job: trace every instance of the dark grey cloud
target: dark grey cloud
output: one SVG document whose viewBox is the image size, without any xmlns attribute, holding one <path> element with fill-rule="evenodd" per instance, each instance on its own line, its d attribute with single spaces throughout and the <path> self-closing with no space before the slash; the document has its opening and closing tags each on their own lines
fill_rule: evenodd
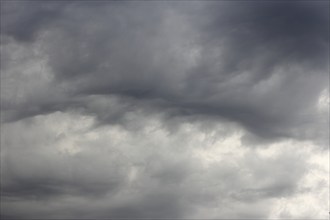
<svg viewBox="0 0 330 220">
<path fill-rule="evenodd" d="M 48 26 L 52 21 L 61 16 L 61 12 L 65 5 L 68 5 L 68 2 L 61 2 L 51 1 L 46 3 L 44 2 L 32 2 L 24 1 L 20 2 L 14 1 L 8 1 L 1 4 L 1 12 L 3 15 L 1 25 L 2 34 L 11 36 L 16 40 L 23 42 L 29 42 L 35 40 L 40 30 L 42 30 Z"/>
<path fill-rule="evenodd" d="M 219 2 L 146 3 L 126 2 L 122 4 L 110 2 L 104 5 L 100 3 L 42 4 L 37 7 L 24 2 L 24 13 L 15 12 L 10 18 L 6 8 L 16 7 L 9 3 L 5 3 L 4 24 L 4 34 L 18 39 L 38 34 L 41 53 L 46 57 L 55 77 L 54 85 L 65 81 L 71 92 L 67 96 L 77 96 L 94 94 L 127 96 L 136 99 L 143 107 L 145 102 L 152 103 L 151 107 L 157 107 L 162 102 L 161 108 L 176 108 L 177 114 L 204 114 L 236 121 L 240 123 L 253 133 L 266 138 L 286 136 L 295 136 L 289 131 L 294 127 L 300 127 L 305 117 L 315 117 L 315 103 L 321 91 L 328 86 L 328 19 L 327 2 L 282 2 L 241 3 Z M 30 115 L 66 108 L 49 100 L 47 105 L 39 102 L 40 111 L 32 112 Z M 21 115 L 16 118 L 25 117 L 26 111 L 16 113 Z M 36 25 L 29 28 L 24 22 L 30 22 Z M 46 20 L 42 13 L 47 13 Z M 42 22 L 40 26 L 35 20 Z"/>
<path fill-rule="evenodd" d="M 317 197 L 313 204 L 317 207 L 327 195 L 326 167 L 316 165 L 315 158 L 321 158 L 322 164 L 329 144 L 329 2 L 323 1 L 178 1 L 124 1 L 70 1 L 3 1 L 1 5 L 1 115 L 2 127 L 1 179 L 2 217 L 57 218 L 232 218 L 309 218 L 323 215 L 319 209 L 302 201 Z M 295 213 L 296 205 L 286 210 L 282 208 L 281 201 L 305 207 L 306 212 Z M 318 171 L 320 178 L 312 175 Z"/>
</svg>

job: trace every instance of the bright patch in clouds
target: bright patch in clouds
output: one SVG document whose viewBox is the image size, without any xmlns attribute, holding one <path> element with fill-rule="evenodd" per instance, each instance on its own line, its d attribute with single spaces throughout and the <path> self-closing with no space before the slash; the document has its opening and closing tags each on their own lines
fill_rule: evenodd
<svg viewBox="0 0 330 220">
<path fill-rule="evenodd" d="M 125 209 L 126 203 L 139 199 L 148 201 L 150 191 L 161 187 L 165 194 L 157 195 L 161 198 L 179 200 L 186 216 L 201 217 L 208 213 L 212 218 L 225 213 L 229 216 L 240 217 L 247 215 L 262 218 L 314 217 L 325 218 L 327 207 L 326 200 L 329 193 L 328 164 L 328 155 L 316 150 L 317 146 L 306 142 L 294 141 L 285 141 L 256 148 L 246 148 L 241 141 L 242 128 L 232 133 L 221 135 L 228 123 L 221 123 L 214 127 L 212 132 L 204 131 L 198 123 L 186 123 L 178 127 L 175 133 L 170 133 L 167 129 L 160 127 L 161 119 L 150 115 L 141 129 L 132 131 L 117 125 L 107 125 L 95 127 L 95 118 L 75 112 L 67 113 L 56 112 L 51 114 L 33 117 L 3 126 L 2 162 L 5 179 L 3 187 L 7 192 L 4 197 L 16 197 L 21 194 L 25 196 L 21 202 L 7 201 L 3 203 L 4 210 L 12 210 L 18 207 L 17 213 L 23 212 L 30 217 L 48 217 L 50 211 L 45 207 L 34 208 L 33 202 L 27 206 L 33 206 L 26 211 L 27 202 L 34 197 L 35 205 L 52 195 L 59 199 L 48 201 L 51 207 L 58 206 L 62 213 L 68 213 L 72 210 L 78 210 L 82 207 L 90 211 L 97 207 L 86 205 L 87 200 L 94 203 L 102 202 L 109 205 L 109 210 L 104 216 L 115 213 L 118 218 L 126 213 L 118 214 L 121 206 Z M 20 137 L 11 136 L 13 131 L 20 132 Z M 149 212 L 153 209 L 150 203 L 144 210 Z M 261 214 L 258 208 L 263 207 L 267 212 Z M 37 179 L 38 183 L 31 183 L 30 177 Z M 44 194 L 38 195 L 39 187 L 43 189 Z M 305 207 L 303 213 L 300 207 Z M 140 217 L 150 217 L 145 214 Z M 238 214 L 237 208 L 242 209 Z"/>
</svg>

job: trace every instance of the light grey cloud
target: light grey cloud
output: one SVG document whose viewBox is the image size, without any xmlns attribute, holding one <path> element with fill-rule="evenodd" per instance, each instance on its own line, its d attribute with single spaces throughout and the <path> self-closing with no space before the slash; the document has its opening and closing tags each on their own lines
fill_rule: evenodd
<svg viewBox="0 0 330 220">
<path fill-rule="evenodd" d="M 2 215 L 15 217 L 26 216 L 33 218 L 47 217 L 74 218 L 101 218 L 108 217 L 137 218 L 161 218 L 208 217 L 213 218 L 221 216 L 240 218 L 251 216 L 262 218 L 270 218 L 270 211 L 279 208 L 275 201 L 288 200 L 293 197 L 310 193 L 323 197 L 327 196 L 327 177 L 321 174 L 321 179 L 310 178 L 313 184 L 322 184 L 314 189 L 307 184 L 299 184 L 309 173 L 326 172 L 326 163 L 319 167 L 314 162 L 312 167 L 307 159 L 313 155 L 324 154 L 314 145 L 303 147 L 307 143 L 286 141 L 279 145 L 270 145 L 260 149 L 247 148 L 234 132 L 221 137 L 222 130 L 229 125 L 223 124 L 212 129 L 217 132 L 213 139 L 209 138 L 210 132 L 201 129 L 197 123 L 181 124 L 175 133 L 171 133 L 163 127 L 161 118 L 148 117 L 144 119 L 145 125 L 138 130 L 132 131 L 121 125 L 94 127 L 94 118 L 76 113 L 57 113 L 25 119 L 4 126 L 3 131 L 1 163 L 3 176 L 2 185 Z M 325 216 L 320 212 L 317 216 Z M 40 204 L 47 203 L 46 207 Z"/>
</svg>

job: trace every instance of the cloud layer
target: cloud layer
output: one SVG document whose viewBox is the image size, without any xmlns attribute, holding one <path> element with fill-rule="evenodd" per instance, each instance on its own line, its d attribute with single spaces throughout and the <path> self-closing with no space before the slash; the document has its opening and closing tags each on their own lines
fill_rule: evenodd
<svg viewBox="0 0 330 220">
<path fill-rule="evenodd" d="M 204 130 L 197 124 L 185 123 L 174 134 L 162 129 L 162 121 L 149 117 L 144 119 L 145 125 L 142 129 L 132 132 L 120 126 L 106 126 L 90 130 L 94 122 L 92 118 L 72 113 L 63 113 L 58 112 L 45 116 L 37 116 L 32 121 L 27 119 L 4 126 L 3 154 L 1 159 L 3 175 L 3 213 L 9 216 L 22 216 L 32 218 L 103 218 L 107 217 L 136 218 L 180 218 L 185 217 L 196 218 L 227 216 L 234 218 L 300 217 L 305 218 L 324 217 L 327 209 L 326 201 L 328 194 L 327 164 L 328 156 L 309 143 L 288 141 L 269 145 L 265 148 L 249 149 L 238 140 L 242 133 L 237 130 L 233 133 L 226 134 L 227 128 L 234 125 L 216 126 L 210 131 Z M 287 210 L 282 204 L 288 203 L 292 206 L 298 206 Z M 304 200 L 310 197 L 316 201 L 311 205 Z M 293 199 L 303 204 L 291 203 Z M 303 206 L 305 211 L 301 212 Z"/>
<path fill-rule="evenodd" d="M 328 215 L 328 205 L 320 201 L 328 201 L 329 185 L 329 74 L 329 3 L 325 1 L 231 2 L 225 1 L 151 2 L 33 1 L 1 1 L 1 130 L 2 212 L 4 217 L 59 218 L 104 218 L 109 217 L 140 218 L 323 218 Z M 311 205 L 306 206 L 306 199 L 311 200 Z"/>
</svg>

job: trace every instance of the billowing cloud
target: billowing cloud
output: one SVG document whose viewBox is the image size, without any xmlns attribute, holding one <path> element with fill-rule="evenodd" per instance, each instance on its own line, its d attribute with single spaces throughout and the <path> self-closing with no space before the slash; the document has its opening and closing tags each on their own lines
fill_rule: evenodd
<svg viewBox="0 0 330 220">
<path fill-rule="evenodd" d="M 1 164 L 3 173 L 3 214 L 8 216 L 49 217 L 86 217 L 99 218 L 110 217 L 133 218 L 138 217 L 143 218 L 218 217 L 216 216 L 267 218 L 272 211 L 274 216 L 301 217 L 325 216 L 327 207 L 325 203 L 328 193 L 327 164 L 327 156 L 315 146 L 305 142 L 287 141 L 268 145 L 263 148 L 246 148 L 239 139 L 242 135 L 242 130 L 238 129 L 235 133 L 224 133 L 225 128 L 231 124 L 214 127 L 211 132 L 203 130 L 198 124 L 185 123 L 173 134 L 162 127 L 162 121 L 156 118 L 144 118 L 145 125 L 142 129 L 132 132 L 121 126 L 104 126 L 92 129 L 94 122 L 93 118 L 74 113 L 56 113 L 18 121 L 5 126 L 3 131 Z M 295 213 L 294 209 L 288 210 L 280 205 L 297 197 L 312 195 L 317 203 L 307 213 Z M 307 201 L 302 201 L 305 207 Z M 45 201 L 48 205 L 42 206 Z"/>
<path fill-rule="evenodd" d="M 328 166 L 329 122 L 329 1 L 232 2 L 226 1 L 156 2 L 28 1 L 1 1 L 1 121 L 2 213 L 3 217 L 56 218 L 301 218 L 323 218 L 328 215 L 328 205 L 321 202 L 328 200 L 329 190 Z M 306 205 L 306 200 L 312 201 L 312 205 Z"/>
</svg>

